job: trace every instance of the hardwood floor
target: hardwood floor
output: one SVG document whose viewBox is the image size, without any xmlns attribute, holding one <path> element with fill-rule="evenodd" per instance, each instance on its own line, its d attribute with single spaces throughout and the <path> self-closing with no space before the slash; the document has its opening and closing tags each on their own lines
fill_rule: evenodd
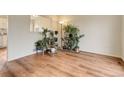
<svg viewBox="0 0 124 93">
<path fill-rule="evenodd" d="M 4 65 L 7 60 L 7 49 L 5 48 L 0 48 L 0 69 L 1 69 L 3 65 Z"/>
<path fill-rule="evenodd" d="M 80 54 L 76 54 L 67 52 L 63 52 L 59 51 L 55 56 L 51 56 L 47 55 L 36 54 L 15 60 L 11 62 L 6 63 L 0 72 L 0 76 L 35 76 L 54 77 L 76 77 L 80 76 L 81 77 L 86 76 L 84 77 L 97 76 L 124 76 L 124 66 L 119 63 L 122 61 L 121 59 L 112 57 L 95 54 L 91 53 L 81 52 Z"/>
</svg>

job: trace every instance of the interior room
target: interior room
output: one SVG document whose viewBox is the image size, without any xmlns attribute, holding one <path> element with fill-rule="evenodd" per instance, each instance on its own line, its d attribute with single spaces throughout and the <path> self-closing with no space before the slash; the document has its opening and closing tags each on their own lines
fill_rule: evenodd
<svg viewBox="0 0 124 93">
<path fill-rule="evenodd" d="M 5 62 L 7 62 L 7 36 L 8 22 L 7 24 L 8 20 L 7 22 L 7 16 L 0 16 L 0 69 L 2 67 Z"/>
<path fill-rule="evenodd" d="M 33 77 L 31 76 L 48 77 L 97 77 L 95 76 L 102 77 L 111 77 L 124 76 L 124 16 L 116 15 L 31 15 L 33 16 L 25 15 L 8 15 L 8 44 L 5 44 L 5 46 L 8 45 L 8 60 L 5 64 L 0 71 L 0 76 L 26 76 Z M 6 50 L 6 48 L 2 48 L 1 50 Z M 7 31 L 7 27 L 3 28 Z"/>
</svg>

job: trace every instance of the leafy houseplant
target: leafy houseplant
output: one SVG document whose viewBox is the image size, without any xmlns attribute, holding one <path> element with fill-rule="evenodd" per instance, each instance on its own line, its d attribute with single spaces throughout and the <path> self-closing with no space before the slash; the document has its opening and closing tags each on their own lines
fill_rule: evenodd
<svg viewBox="0 0 124 93">
<path fill-rule="evenodd" d="M 37 40 L 39 41 L 35 42 L 35 46 L 37 51 L 40 50 L 44 49 L 43 48 L 43 45 L 42 40 Z"/>
<path fill-rule="evenodd" d="M 79 29 L 75 26 L 70 24 L 64 27 L 65 32 L 65 36 L 62 40 L 64 41 L 64 45 L 63 48 L 69 50 L 76 50 L 74 51 L 79 52 L 79 44 L 78 46 L 79 42 L 79 39 L 83 37 L 84 35 L 85 34 L 79 35 Z"/>
<path fill-rule="evenodd" d="M 55 50 L 55 42 L 54 31 L 48 30 L 47 28 L 43 28 L 43 32 L 41 32 L 42 39 L 37 41 L 38 42 L 35 42 L 36 51 L 39 50 L 45 51 L 46 50 L 50 49 L 52 50 L 50 51 Z"/>
<path fill-rule="evenodd" d="M 46 50 L 48 47 L 48 41 L 47 34 L 46 34 L 48 31 L 48 29 L 43 29 L 43 32 L 40 33 L 42 37 L 42 39 L 35 42 L 36 51 L 41 50 L 43 53 L 45 49 Z"/>
</svg>

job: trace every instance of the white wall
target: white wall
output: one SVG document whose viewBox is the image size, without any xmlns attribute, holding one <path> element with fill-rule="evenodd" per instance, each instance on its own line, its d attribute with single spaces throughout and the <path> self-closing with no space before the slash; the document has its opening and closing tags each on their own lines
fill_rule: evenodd
<svg viewBox="0 0 124 93">
<path fill-rule="evenodd" d="M 80 33 L 84 33 L 85 34 L 85 38 L 84 36 L 80 41 L 80 49 L 83 51 L 85 51 L 97 53 L 108 55 L 120 57 L 121 55 L 121 16 L 60 16 L 60 19 L 58 20 L 63 20 L 69 22 L 78 26 L 80 30 Z"/>
<path fill-rule="evenodd" d="M 61 20 L 69 21 L 70 22 L 78 26 L 79 26 L 80 31 L 85 34 L 85 37 L 82 38 L 80 44 L 80 49 L 83 51 L 85 51 L 97 53 L 109 55 L 120 57 L 121 55 L 121 42 L 121 16 L 61 16 L 60 19 Z M 8 60 L 11 60 L 19 58 L 24 56 L 29 55 L 33 53 L 34 46 L 34 42 L 38 40 L 40 36 L 39 35 L 38 33 L 28 31 L 30 30 L 30 16 L 9 16 L 8 19 L 8 25 L 9 23 L 8 30 Z"/>
<path fill-rule="evenodd" d="M 124 62 L 124 16 L 122 16 L 122 58 Z"/>
<path fill-rule="evenodd" d="M 31 26 L 32 24 L 31 31 L 34 32 L 34 28 L 35 29 L 40 27 L 41 29 L 42 27 L 47 28 L 51 30 L 55 30 L 54 31 L 59 29 L 57 28 L 58 22 L 58 17 L 54 15 L 43 15 L 39 16 L 35 17 L 37 16 L 31 16 L 32 22 Z M 35 30 L 35 32 L 36 32 L 36 31 Z"/>
<path fill-rule="evenodd" d="M 34 32 L 30 32 L 29 29 L 30 31 L 30 16 L 22 16 L 16 15 L 18 16 L 8 16 L 8 25 L 9 23 L 8 28 L 8 60 L 11 60 L 19 58 L 24 56 L 29 55 L 33 53 L 34 46 L 34 42 L 38 40 L 39 38 L 39 34 Z"/>
</svg>

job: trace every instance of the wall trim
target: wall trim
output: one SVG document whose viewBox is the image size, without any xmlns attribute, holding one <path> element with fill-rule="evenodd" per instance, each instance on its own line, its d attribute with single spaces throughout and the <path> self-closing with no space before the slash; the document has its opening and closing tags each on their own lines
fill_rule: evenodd
<svg viewBox="0 0 124 93">
<path fill-rule="evenodd" d="M 14 58 L 8 59 L 8 63 L 9 62 L 22 58 L 29 56 L 30 56 L 36 53 L 37 52 L 31 52 L 33 53 L 29 53 L 23 56 L 19 56 Z"/>
<path fill-rule="evenodd" d="M 85 51 L 80 50 L 80 52 L 84 52 L 93 54 L 98 55 L 104 56 L 118 58 L 116 59 L 121 59 L 123 61 L 119 62 L 124 65 L 124 59 L 123 58 L 111 55 L 109 55 L 98 53 L 93 52 Z M 36 54 L 35 50 L 34 52 L 27 54 L 23 56 L 19 56 L 15 58 L 9 59 L 8 58 L 8 62 L 9 62 L 22 58 L 33 55 L 34 54 Z M 59 51 L 59 50 L 58 49 L 58 51 Z"/>
<path fill-rule="evenodd" d="M 86 51 L 81 51 L 80 49 L 80 52 L 84 52 L 93 54 L 102 56 L 111 57 L 119 59 L 123 60 L 122 59 L 121 57 L 111 55 L 99 53 Z"/>
<path fill-rule="evenodd" d="M 114 57 L 119 58 L 121 58 L 121 55 L 117 55 L 106 53 L 102 52 L 104 53 L 92 51 L 82 50 L 81 50 L 79 51 L 85 52 L 97 54 L 101 55 Z"/>
</svg>

